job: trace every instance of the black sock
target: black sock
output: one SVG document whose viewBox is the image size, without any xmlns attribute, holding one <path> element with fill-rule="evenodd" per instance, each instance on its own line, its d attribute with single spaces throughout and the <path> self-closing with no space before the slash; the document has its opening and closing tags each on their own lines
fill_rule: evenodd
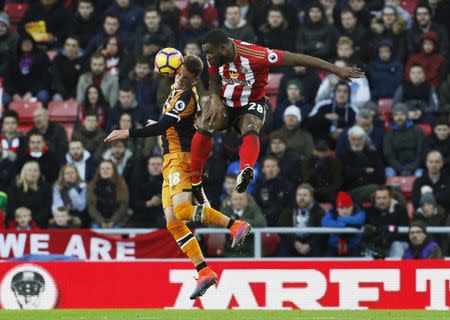
<svg viewBox="0 0 450 320">
<path fill-rule="evenodd" d="M 207 265 L 205 261 L 202 262 L 198 265 L 196 267 L 197 272 L 198 272 L 203 269 L 207 267 Z"/>
<path fill-rule="evenodd" d="M 229 229 L 230 229 L 233 224 L 235 221 L 234 219 L 230 218 L 229 222 L 226 228 Z"/>
</svg>

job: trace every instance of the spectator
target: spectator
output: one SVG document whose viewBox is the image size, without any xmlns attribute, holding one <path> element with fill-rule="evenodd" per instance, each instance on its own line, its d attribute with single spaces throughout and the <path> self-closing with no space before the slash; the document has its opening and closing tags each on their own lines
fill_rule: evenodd
<svg viewBox="0 0 450 320">
<path fill-rule="evenodd" d="M 27 32 L 31 34 L 36 42 L 42 43 L 50 47 L 56 47 L 61 46 L 68 33 L 70 26 L 70 21 L 69 14 L 58 0 L 41 0 L 37 1 L 34 1 L 26 11 L 21 21 L 20 26 L 21 33 Z"/>
<path fill-rule="evenodd" d="M 442 154 L 436 150 L 431 150 L 426 157 L 426 174 L 416 179 L 413 184 L 412 197 L 414 208 L 418 208 L 420 204 L 420 199 L 423 193 L 430 191 L 432 192 L 437 203 L 447 209 L 450 209 L 450 180 L 448 175 L 443 170 L 443 163 L 444 165 Z"/>
<path fill-rule="evenodd" d="M 409 226 L 409 220 L 406 207 L 402 205 L 393 197 L 389 188 L 385 185 L 376 188 L 373 200 L 371 206 L 367 210 L 366 228 L 368 225 L 375 228 L 377 235 L 373 245 L 376 247 L 380 245 L 383 250 L 382 257 L 387 253 L 388 257 L 401 258 L 408 247 L 407 237 L 397 233 L 397 228 L 401 226 Z"/>
<path fill-rule="evenodd" d="M 266 219 L 260 207 L 249 200 L 250 196 L 245 193 L 239 193 L 235 190 L 232 190 L 230 197 L 230 201 L 231 205 L 229 206 L 226 205 L 222 206 L 220 211 L 231 218 L 240 220 L 245 221 L 249 223 L 253 226 L 257 228 L 266 227 L 267 225 Z M 242 246 L 237 254 L 239 256 L 249 256 L 253 257 L 254 250 L 253 241 L 246 241 L 246 243 Z M 225 250 L 225 256 L 236 256 L 236 251 L 226 247 Z"/>
<path fill-rule="evenodd" d="M 291 80 L 296 80 L 300 82 L 301 86 L 301 95 L 305 98 L 306 103 L 310 105 L 314 103 L 315 97 L 321 83 L 321 81 L 318 75 L 316 70 L 312 69 L 308 69 L 302 66 L 296 66 L 291 73 L 287 73 L 281 78 L 279 89 L 279 93 L 277 99 L 278 102 L 281 102 L 287 99 L 287 87 Z"/>
<path fill-rule="evenodd" d="M 420 207 L 416 211 L 414 215 L 414 221 L 421 221 L 428 227 L 442 227 L 450 225 L 450 220 L 444 208 L 438 205 L 437 204 L 433 192 L 426 192 L 421 195 L 420 200 Z M 448 251 L 449 243 L 449 234 L 436 234 L 430 236 L 430 240 L 436 241 L 439 245 L 443 253 L 443 255 L 447 255 Z"/>
<path fill-rule="evenodd" d="M 369 80 L 371 96 L 374 101 L 376 101 L 381 98 L 393 98 L 396 88 L 398 88 L 401 83 L 403 76 L 403 64 L 393 56 L 393 46 L 391 40 L 381 40 L 378 44 L 376 51 L 377 57 L 368 64 L 368 71 L 367 76 Z"/>
<path fill-rule="evenodd" d="M 111 36 L 106 38 L 103 47 L 102 53 L 105 58 L 106 64 L 106 71 L 114 76 L 119 77 L 119 80 L 122 80 L 128 77 L 128 74 L 131 68 L 130 59 L 126 49 L 118 36 Z"/>
<path fill-rule="evenodd" d="M 397 15 L 405 22 L 405 28 L 409 30 L 412 26 L 413 21 L 412 20 L 411 14 L 405 9 L 401 6 L 401 1 L 399 0 L 384 0 L 384 4 L 385 2 L 386 6 L 389 5 L 394 7 Z"/>
<path fill-rule="evenodd" d="M 199 7 L 201 12 L 200 13 L 204 20 L 204 23 L 208 29 L 217 28 L 219 25 L 218 16 L 218 12 L 214 5 L 210 1 L 202 0 L 189 0 L 188 5 L 182 10 L 180 18 L 180 23 L 182 28 L 187 28 L 189 21 L 191 17 L 191 11 L 192 7 Z"/>
<path fill-rule="evenodd" d="M 177 30 L 169 27 L 161 22 L 161 14 L 156 7 L 148 7 L 145 11 L 143 20 L 144 24 L 140 27 L 138 29 L 136 33 L 135 40 L 134 49 L 135 55 L 139 55 L 140 51 L 142 47 L 146 36 L 153 37 L 158 36 L 162 48 L 163 47 L 174 47 L 176 43 L 174 34 L 173 34 L 172 30 Z"/>
<path fill-rule="evenodd" d="M 444 78 L 439 90 L 439 110 L 442 111 L 446 112 L 450 112 L 450 72 L 447 72 L 447 74 L 445 78 Z"/>
<path fill-rule="evenodd" d="M 83 101 L 84 96 L 85 97 L 87 88 L 92 84 L 98 87 L 100 87 L 109 105 L 114 106 L 117 100 L 118 86 L 118 78 L 112 75 L 106 71 L 106 59 L 100 53 L 96 53 L 90 57 L 90 71 L 85 73 L 81 75 L 78 81 L 77 88 L 77 101 L 80 105 Z"/>
<path fill-rule="evenodd" d="M 223 29 L 229 37 L 247 42 L 254 43 L 256 38 L 254 31 L 252 27 L 241 15 L 240 7 L 237 3 L 228 5 L 225 9 L 225 19 Z"/>
<path fill-rule="evenodd" d="M 278 163 L 280 168 L 280 176 L 284 177 L 294 185 L 298 185 L 301 174 L 301 168 L 300 164 L 301 160 L 300 156 L 295 152 L 289 149 L 288 150 L 287 142 L 286 138 L 281 134 L 277 133 L 272 133 L 270 137 L 269 154 L 274 155 L 278 159 Z"/>
<path fill-rule="evenodd" d="M 111 36 L 118 36 L 126 42 L 127 37 L 123 33 L 119 31 L 120 27 L 120 22 L 118 16 L 112 13 L 106 13 L 103 20 L 103 27 L 101 31 L 96 34 L 92 38 L 89 42 L 85 50 L 86 56 L 90 56 L 99 50 L 105 42 L 106 39 Z M 129 47 L 130 43 L 127 41 L 125 46 Z"/>
<path fill-rule="evenodd" d="M 17 172 L 20 172 L 25 164 L 30 161 L 34 161 L 38 163 L 40 168 L 40 172 L 45 179 L 45 180 L 52 184 L 56 179 L 58 175 L 60 165 L 57 160 L 56 155 L 48 146 L 45 141 L 43 135 L 39 132 L 31 132 L 28 138 L 28 147 L 26 152 L 20 154 L 18 158 L 17 165 Z"/>
<path fill-rule="evenodd" d="M 281 9 L 284 17 L 288 24 L 289 29 L 293 31 L 297 30 L 299 26 L 299 13 L 296 4 L 293 4 L 292 1 L 280 0 L 269 0 L 265 10 L 263 10 L 263 16 L 259 19 L 263 20 L 266 18 L 269 10 L 274 7 L 277 7 Z"/>
<path fill-rule="evenodd" d="M 275 226 L 279 218 L 282 209 L 289 205 L 289 196 L 292 191 L 293 187 L 290 182 L 280 175 L 280 169 L 278 160 L 275 156 L 269 155 L 264 158 L 262 171 L 263 176 L 257 183 L 252 193 L 257 203 L 263 211 L 268 226 Z"/>
<path fill-rule="evenodd" d="M 7 94 L 3 93 L 3 104 L 8 105 L 12 99 L 14 101 L 29 101 L 34 98 L 46 105 L 49 100 L 50 73 L 49 75 L 50 61 L 45 52 L 37 48 L 36 44 L 33 39 L 29 34 L 23 34 L 19 39 L 16 53 L 10 57 L 8 67 L 5 76 L 4 86 Z"/>
<path fill-rule="evenodd" d="M 14 213 L 14 220 L 11 220 L 8 227 L 9 229 L 22 230 L 29 230 L 38 229 L 38 227 L 35 221 L 34 220 L 33 222 L 31 210 L 26 207 L 22 206 L 17 208 Z"/>
<path fill-rule="evenodd" d="M 206 26 L 205 27 L 205 22 L 202 9 L 198 4 L 194 3 L 189 5 L 189 22 L 186 28 L 182 32 L 180 36 L 180 40 L 179 47 L 184 48 L 187 42 L 194 41 L 198 42 L 202 40 L 208 30 Z M 196 0 L 199 1 L 205 1 L 203 0 Z"/>
<path fill-rule="evenodd" d="M 380 154 L 377 151 L 368 149 L 366 142 L 366 133 L 363 128 L 354 125 L 348 132 L 348 138 L 350 146 L 348 151 L 341 155 L 340 159 L 343 166 L 343 188 L 349 192 L 354 200 L 358 202 L 373 190 L 376 185 L 383 184 L 385 179 L 383 164 L 383 160 Z"/>
<path fill-rule="evenodd" d="M 409 247 L 402 258 L 406 260 L 415 259 L 442 259 L 443 257 L 442 252 L 439 246 L 436 242 L 429 240 L 426 230 L 426 225 L 420 221 L 416 221 L 411 224 L 409 230 L 409 237 L 410 243 Z"/>
<path fill-rule="evenodd" d="M 396 104 L 393 109 L 393 118 L 392 131 L 386 133 L 384 137 L 383 146 L 384 155 L 387 165 L 385 172 L 386 176 L 389 177 L 398 175 L 405 176 L 409 176 L 414 175 L 420 177 L 423 171 L 420 167 L 423 155 L 424 143 L 424 138 L 423 131 L 419 128 L 415 127 L 412 121 L 407 119 L 409 108 L 403 104 Z"/>
<path fill-rule="evenodd" d="M 347 2 L 350 9 L 356 14 L 358 22 L 358 24 L 360 24 L 367 28 L 369 26 L 370 22 L 371 13 L 370 12 L 367 3 L 372 1 L 360 0 L 348 0 Z M 335 25 L 337 22 L 339 21 L 335 21 Z"/>
<path fill-rule="evenodd" d="M 398 12 L 394 6 L 386 4 L 383 9 L 380 17 L 375 17 L 371 19 L 370 29 L 371 33 L 369 43 L 376 45 L 382 41 L 390 41 L 392 44 L 392 53 L 393 59 L 403 62 L 407 56 L 407 41 L 406 24 L 402 17 L 399 16 Z M 376 52 L 372 52 L 377 48 L 371 46 L 371 53 L 376 55 Z"/>
<path fill-rule="evenodd" d="M 70 32 L 79 39 L 79 46 L 84 49 L 85 49 L 93 37 L 94 36 L 93 31 L 99 30 L 99 20 L 95 11 L 93 0 L 78 0 L 77 10 L 72 14 Z"/>
<path fill-rule="evenodd" d="M 343 36 L 348 37 L 352 40 L 354 46 L 353 48 L 355 57 L 359 60 L 366 60 L 367 56 L 367 42 L 368 32 L 366 28 L 362 25 L 358 24 L 358 20 L 356 14 L 349 8 L 345 8 L 340 11 L 340 22 L 341 27 L 337 31 L 337 39 Z"/>
<path fill-rule="evenodd" d="M 336 84 L 333 92 L 334 92 L 332 99 L 327 99 L 316 103 L 309 115 L 309 119 L 307 120 L 308 128 L 312 134 L 315 140 L 320 139 L 328 139 L 329 143 L 334 146 L 337 138 L 344 129 L 353 125 L 355 121 L 357 111 L 350 102 L 350 97 L 351 91 L 350 86 L 346 83 L 341 81 Z"/>
<path fill-rule="evenodd" d="M 6 74 L 8 64 L 10 57 L 14 56 L 16 53 L 17 46 L 19 38 L 18 34 L 13 30 L 12 31 L 9 18 L 6 13 L 0 13 L 0 77 L 4 77 Z"/>
<path fill-rule="evenodd" d="M 129 196 L 127 186 L 123 178 L 119 175 L 113 162 L 109 160 L 103 160 L 98 167 L 94 179 L 88 184 L 88 212 L 93 221 L 91 228 L 119 228 L 123 226 L 128 219 L 128 208 Z"/>
<path fill-rule="evenodd" d="M 87 185 L 80 176 L 80 174 L 75 164 L 66 164 L 60 170 L 58 179 L 53 186 L 52 207 L 52 212 L 55 213 L 61 207 L 65 207 L 73 217 L 77 217 L 84 228 L 85 227 L 89 226 L 89 217 L 87 213 Z"/>
<path fill-rule="evenodd" d="M 176 33 L 176 38 L 178 35 L 178 31 L 180 28 L 180 22 L 181 10 L 176 6 L 175 1 L 176 0 L 160 0 L 159 3 L 159 12 L 161 16 L 161 20 L 163 24 L 169 26 L 170 30 L 174 30 Z"/>
<path fill-rule="evenodd" d="M 81 179 L 88 182 L 94 177 L 97 165 L 97 163 L 93 155 L 89 151 L 85 150 L 84 146 L 81 140 L 72 139 L 72 140 L 69 144 L 69 150 L 66 156 L 66 160 L 68 164 L 73 164 L 76 168 Z"/>
<path fill-rule="evenodd" d="M 61 101 L 76 98 L 76 90 L 78 79 L 84 71 L 85 65 L 85 60 L 80 49 L 79 40 L 73 36 L 70 36 L 65 39 L 64 48 L 59 54 L 58 53 L 52 62 L 51 72 L 53 81 L 52 84 L 56 92 L 52 100 Z"/>
<path fill-rule="evenodd" d="M 75 129 L 73 134 L 72 139 L 81 141 L 86 150 L 91 153 L 98 162 L 101 158 L 103 153 L 106 147 L 106 145 L 103 141 L 106 136 L 103 130 L 98 127 L 98 123 L 97 118 L 95 113 L 86 113 L 83 120 L 82 124 Z"/>
<path fill-rule="evenodd" d="M 24 206 L 31 210 L 33 220 L 35 221 L 40 228 L 45 228 L 51 215 L 51 199 L 50 195 L 52 191 L 49 183 L 42 179 L 39 164 L 33 160 L 24 165 L 18 177 L 16 182 L 11 185 L 8 192 L 8 207 L 7 212 L 15 212 L 17 208 Z"/>
<path fill-rule="evenodd" d="M 413 54 L 409 57 L 406 65 L 405 76 L 406 80 L 411 80 L 409 76 L 409 72 L 411 67 L 417 64 L 421 65 L 424 68 L 426 80 L 436 89 L 438 89 L 440 85 L 440 73 L 443 68 L 445 64 L 446 59 L 444 55 L 438 53 L 439 44 L 438 39 L 436 33 L 432 32 L 424 32 L 420 37 L 420 53 Z"/>
<path fill-rule="evenodd" d="M 156 75 L 152 71 L 150 67 L 150 62 L 147 58 L 143 57 L 139 57 L 136 61 L 133 72 L 131 73 L 130 78 L 131 86 L 133 87 L 136 100 L 138 105 L 142 106 L 145 110 L 147 118 L 157 121 L 161 114 L 160 108 L 156 104 L 156 97 L 158 86 L 156 79 Z"/>
<path fill-rule="evenodd" d="M 3 143 L 0 146 L 0 190 L 6 190 L 9 186 L 13 178 L 16 171 L 16 162 L 15 164 L 16 153 L 8 151 L 8 149 L 3 149 Z M 1 229 L 1 222 L 0 227 Z M 3 142 L 3 136 L 2 141 Z M 1 212 L 0 215 L 1 217 Z"/>
<path fill-rule="evenodd" d="M 137 5 L 133 4 L 132 0 L 115 0 L 109 7 L 106 11 L 112 13 L 118 16 L 120 21 L 120 28 L 123 33 L 128 37 L 133 38 L 135 32 L 137 31 L 138 27 L 143 19 L 143 11 L 141 7 Z"/>
<path fill-rule="evenodd" d="M 65 207 L 58 207 L 57 209 L 53 211 L 53 218 L 50 219 L 48 228 L 53 229 L 68 229 L 79 228 L 81 225 L 81 221 L 78 217 L 74 216 L 70 216 L 69 209 Z"/>
<path fill-rule="evenodd" d="M 68 145 L 67 141 L 68 141 L 66 133 L 63 127 L 59 123 L 48 120 L 48 114 L 46 109 L 40 108 L 35 111 L 33 115 L 34 119 L 34 126 L 27 134 L 27 136 L 31 136 L 29 135 L 37 132 L 43 135 L 48 148 L 50 150 L 54 153 L 59 164 L 62 165 L 65 161 L 65 154 L 67 153 Z"/>
<path fill-rule="evenodd" d="M 326 59 L 332 56 L 334 51 L 332 41 L 333 43 L 333 36 L 334 30 L 327 22 L 323 6 L 319 3 L 313 3 L 308 9 L 305 18 L 304 25 L 299 29 L 296 44 L 296 48 L 299 52 L 319 58 Z"/>
<path fill-rule="evenodd" d="M 137 103 L 133 89 L 129 83 L 124 83 L 120 88 L 119 95 L 119 99 L 115 107 L 111 110 L 109 114 L 106 128 L 111 129 L 113 125 L 118 125 L 120 117 L 123 113 L 128 113 L 132 116 L 133 122 L 144 124 L 145 118 L 144 111 L 142 107 Z"/>
<path fill-rule="evenodd" d="M 161 186 L 163 182 L 162 172 L 161 174 L 163 160 L 161 156 L 150 156 L 146 161 L 145 171 L 143 175 L 140 175 L 138 179 L 133 179 L 132 184 L 132 189 L 136 191 L 131 194 L 131 207 L 134 213 L 128 222 L 126 227 L 149 228 L 162 228 L 165 224 L 162 203 Z"/>
<path fill-rule="evenodd" d="M 95 115 L 98 120 L 98 124 L 100 128 L 104 129 L 106 125 L 106 121 L 109 111 L 109 106 L 105 99 L 102 90 L 97 86 L 92 84 L 87 87 L 85 94 L 84 99 L 79 108 L 78 121 L 82 124 L 87 114 L 91 113 Z"/>
<path fill-rule="evenodd" d="M 303 178 L 302 180 L 312 185 L 315 191 L 316 200 L 320 202 L 333 202 L 342 184 L 342 167 L 340 161 L 332 157 L 327 140 L 320 140 L 315 143 L 312 157 L 303 162 L 302 171 Z"/>
<path fill-rule="evenodd" d="M 344 36 L 340 36 L 336 44 L 337 59 L 345 61 L 348 66 L 355 67 L 364 68 L 365 70 L 365 66 L 361 59 L 355 55 L 355 51 L 353 46 L 353 42 L 350 37 Z"/>
<path fill-rule="evenodd" d="M 336 199 L 336 207 L 328 211 L 322 219 L 322 227 L 337 228 L 344 228 L 348 227 L 359 228 L 364 224 L 366 215 L 364 211 L 358 207 L 354 205 L 350 194 L 340 191 Z M 328 247 L 326 256 L 330 257 L 335 256 L 361 256 L 361 234 L 330 234 L 328 240 Z"/>
<path fill-rule="evenodd" d="M 295 205 L 291 208 L 283 209 L 277 225 L 281 227 L 295 227 L 299 228 L 310 227 L 320 227 L 322 218 L 325 214 L 323 210 L 317 203 L 314 198 L 314 190 L 312 186 L 308 184 L 300 184 L 297 188 L 295 196 Z M 323 253 L 324 236 L 319 234 L 311 234 L 303 232 L 299 232 L 295 234 L 286 234 L 281 236 L 281 242 L 279 248 L 278 255 L 284 257 L 320 257 Z"/>
<path fill-rule="evenodd" d="M 203 65 L 207 65 L 206 55 L 202 52 L 200 43 L 196 41 L 188 41 L 185 45 L 183 52 L 184 55 L 195 55 L 201 58 Z M 206 90 L 207 87 L 208 89 L 208 83 L 209 79 L 208 72 L 207 68 L 203 68 L 203 70 L 200 75 L 200 80 L 202 80 L 197 83 L 197 88 L 199 96 L 202 97 L 209 95 L 209 94 Z"/>
<path fill-rule="evenodd" d="M 425 154 L 428 154 L 431 150 L 436 150 L 440 152 L 442 156 L 444 161 L 444 165 L 443 170 L 447 172 L 450 168 L 450 128 L 448 119 L 442 117 L 438 118 L 433 128 L 433 132 L 430 136 L 426 138 L 425 143 Z"/>
<path fill-rule="evenodd" d="M 319 0 L 320 4 L 324 7 L 325 16 L 327 21 L 329 25 L 334 25 L 335 19 L 334 15 L 337 13 L 336 6 L 336 0 Z"/>
<path fill-rule="evenodd" d="M 224 178 L 223 185 L 222 195 L 220 196 L 221 206 L 231 206 L 231 202 L 230 199 L 231 193 L 235 190 L 236 184 L 236 179 L 237 179 L 236 175 L 230 174 L 226 174 Z"/>
<path fill-rule="evenodd" d="M 382 153 L 383 140 L 384 134 L 384 129 L 374 126 L 372 113 L 366 109 L 362 109 L 358 114 L 356 118 L 356 125 L 360 127 L 364 130 L 365 134 L 365 146 L 367 150 L 374 151 Z M 350 143 L 348 135 L 349 130 L 347 129 L 339 135 L 337 142 L 336 151 L 336 155 L 339 157 L 348 152 L 350 148 Z"/>
<path fill-rule="evenodd" d="M 349 99 L 354 109 L 358 109 L 367 102 L 371 99 L 369 84 L 366 78 L 357 78 L 352 80 L 351 84 L 347 84 L 350 90 L 349 91 L 350 98 Z M 324 100 L 332 98 L 335 91 L 338 83 L 343 82 L 334 74 L 328 74 L 322 81 L 318 90 L 315 100 L 316 104 Z M 347 63 L 341 59 L 337 59 L 334 64 L 340 67 L 346 67 Z"/>
<path fill-rule="evenodd" d="M 277 105 L 274 112 L 273 119 L 273 123 L 272 128 L 276 129 L 280 128 L 283 124 L 284 120 L 284 115 L 285 111 L 289 106 L 293 106 L 297 107 L 300 111 L 300 118 L 299 122 L 303 119 L 307 119 L 308 115 L 311 110 L 311 106 L 307 103 L 306 103 L 302 94 L 302 85 L 300 81 L 296 80 L 292 80 L 288 82 L 286 90 L 287 95 L 286 99 Z M 305 127 L 304 123 L 302 126 Z"/>
<path fill-rule="evenodd" d="M 301 128 L 300 125 L 303 118 L 298 107 L 293 105 L 285 109 L 283 118 L 284 120 L 284 126 L 278 130 L 272 132 L 271 136 L 280 136 L 285 142 L 288 148 L 293 151 L 300 156 L 299 160 L 305 160 L 312 155 L 313 145 L 313 140 L 311 134 L 307 131 Z"/>
<path fill-rule="evenodd" d="M 114 164 L 119 175 L 124 179 L 127 184 L 127 186 L 131 186 L 131 182 L 132 182 L 135 159 L 132 152 L 128 149 L 127 142 L 123 140 L 116 140 L 111 143 L 111 147 L 105 151 L 103 155 L 103 159 L 110 161 Z"/>
<path fill-rule="evenodd" d="M 415 7 L 414 16 L 414 23 L 412 27 L 408 32 L 408 51 L 409 55 L 420 52 L 420 38 L 422 33 L 432 31 L 437 35 L 439 45 L 439 53 L 445 56 L 448 52 L 449 48 L 448 42 L 449 40 L 447 31 L 440 25 L 432 21 L 431 18 L 432 11 L 429 5 L 425 3 L 422 3 Z"/>
<path fill-rule="evenodd" d="M 134 54 L 137 56 L 142 56 L 149 60 L 150 61 L 154 61 L 156 55 L 160 50 L 163 47 L 161 37 L 158 35 L 145 35 L 142 41 L 142 47 L 138 48 L 135 49 L 139 51 Z"/>
<path fill-rule="evenodd" d="M 26 142 L 24 138 L 21 133 L 17 130 L 18 126 L 19 116 L 17 112 L 13 110 L 8 110 L 3 113 L 3 117 L 1 119 L 2 126 L 1 127 L 1 133 L 0 138 L 1 148 L 3 151 L 3 158 L 6 158 L 13 162 L 17 160 L 17 156 L 26 148 Z"/>
<path fill-rule="evenodd" d="M 268 10 L 267 15 L 267 19 L 265 23 L 259 28 L 259 32 L 258 43 L 262 46 L 275 49 L 289 51 L 294 51 L 295 43 L 295 35 L 294 30 L 290 30 L 287 22 L 284 17 L 283 12 L 280 7 L 273 7 Z M 283 34 L 283 37 L 280 37 L 280 34 Z"/>
<path fill-rule="evenodd" d="M 434 117 L 433 112 L 437 110 L 437 96 L 435 91 L 431 84 L 426 79 L 424 69 L 421 65 L 415 64 L 409 68 L 409 81 L 404 81 L 402 85 L 398 87 L 394 95 L 393 102 L 394 105 L 401 101 L 409 107 L 408 118 L 415 121 L 430 123 L 434 122 Z"/>
</svg>

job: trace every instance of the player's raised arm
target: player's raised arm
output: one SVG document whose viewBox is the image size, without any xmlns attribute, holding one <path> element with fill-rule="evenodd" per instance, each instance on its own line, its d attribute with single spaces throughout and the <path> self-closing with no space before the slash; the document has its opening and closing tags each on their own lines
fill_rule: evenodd
<svg viewBox="0 0 450 320">
<path fill-rule="evenodd" d="M 320 69 L 336 74 L 338 77 L 347 82 L 351 82 L 351 78 L 360 78 L 364 77 L 364 72 L 358 68 L 344 67 L 339 67 L 333 64 L 318 58 L 313 57 L 308 55 L 299 54 L 286 51 L 283 51 L 283 66 L 291 66 L 289 67 L 301 66 Z"/>
</svg>

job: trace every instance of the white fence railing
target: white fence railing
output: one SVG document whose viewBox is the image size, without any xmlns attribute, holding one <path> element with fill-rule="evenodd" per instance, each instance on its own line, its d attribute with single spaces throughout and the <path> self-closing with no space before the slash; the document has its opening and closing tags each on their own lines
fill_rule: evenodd
<svg viewBox="0 0 450 320">
<path fill-rule="evenodd" d="M 362 233 L 362 229 L 350 228 L 332 228 L 310 227 L 303 228 L 287 227 L 272 227 L 268 228 L 253 228 L 252 232 L 254 236 L 254 258 L 262 258 L 262 234 L 265 233 L 290 234 L 296 233 L 325 234 L 337 233 L 342 234 L 351 234 Z M 157 229 L 94 229 L 93 231 L 103 234 L 118 235 L 116 234 L 127 235 L 133 237 L 136 235 L 149 233 Z M 221 234 L 230 232 L 224 228 L 199 228 L 195 230 L 195 234 Z M 450 234 L 450 227 L 428 227 L 426 232 L 431 233 Z M 409 227 L 398 227 L 398 233 L 408 233 Z"/>
</svg>

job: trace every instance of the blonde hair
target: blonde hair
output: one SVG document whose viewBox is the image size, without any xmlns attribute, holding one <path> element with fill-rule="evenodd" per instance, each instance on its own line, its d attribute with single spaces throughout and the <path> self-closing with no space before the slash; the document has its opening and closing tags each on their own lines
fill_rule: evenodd
<svg viewBox="0 0 450 320">
<path fill-rule="evenodd" d="M 26 207 L 22 206 L 23 207 L 19 207 L 15 210 L 14 214 L 16 218 L 17 214 L 21 213 L 22 212 L 27 213 L 31 216 L 32 213 L 30 209 Z"/>
<path fill-rule="evenodd" d="M 74 164 L 65 164 L 61 169 L 59 173 L 59 175 L 57 181 L 55 182 L 55 186 L 61 189 L 63 188 L 64 184 L 64 174 L 66 169 L 70 168 L 74 170 L 76 174 L 76 182 L 78 183 L 82 183 L 83 181 L 83 180 L 80 176 L 79 172 L 77 168 Z"/>
<path fill-rule="evenodd" d="M 34 161 L 28 161 L 30 162 L 26 162 L 22 168 L 17 180 L 17 185 L 22 188 L 24 192 L 28 192 L 29 189 L 36 191 L 38 190 L 38 182 L 41 176 L 41 171 L 38 162 Z M 35 184 L 31 184 L 26 180 L 25 175 L 27 170 L 31 169 L 32 166 L 36 166 L 39 172 L 39 177 Z"/>
<path fill-rule="evenodd" d="M 353 42 L 350 37 L 344 36 L 340 36 L 337 42 L 337 47 L 347 45 L 353 48 Z"/>
</svg>

